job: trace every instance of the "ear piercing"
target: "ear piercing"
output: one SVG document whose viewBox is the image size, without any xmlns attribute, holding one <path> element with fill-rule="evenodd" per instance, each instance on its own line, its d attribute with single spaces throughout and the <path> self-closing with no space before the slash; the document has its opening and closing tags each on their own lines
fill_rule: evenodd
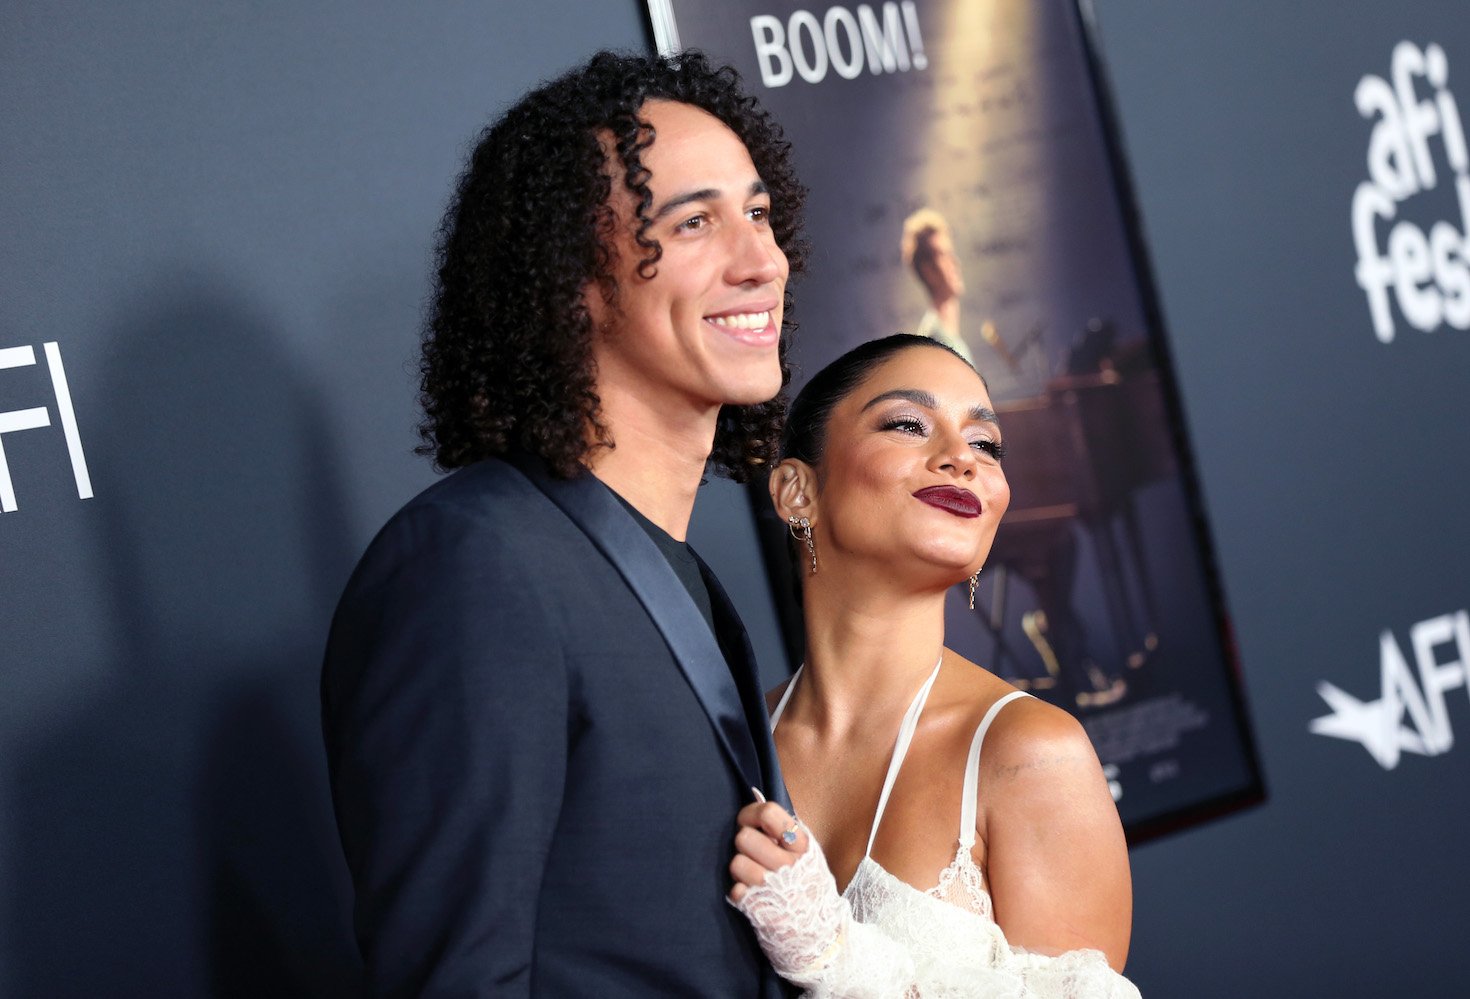
<svg viewBox="0 0 1470 999">
<path fill-rule="evenodd" d="M 809 518 L 792 515 L 788 517 L 789 530 L 793 539 L 804 543 L 810 559 L 810 567 L 809 574 L 816 574 L 817 570 L 816 551 Z"/>
</svg>

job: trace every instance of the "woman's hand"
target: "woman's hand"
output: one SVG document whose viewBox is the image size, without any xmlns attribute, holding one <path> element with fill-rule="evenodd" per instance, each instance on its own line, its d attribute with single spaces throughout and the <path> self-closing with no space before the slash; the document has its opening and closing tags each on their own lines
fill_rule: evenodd
<svg viewBox="0 0 1470 999">
<path fill-rule="evenodd" d="M 853 922 L 848 902 L 838 893 L 821 848 L 806 829 L 779 806 L 762 801 L 743 808 L 737 817 L 736 853 L 729 867 L 735 883 L 729 894 L 730 902 L 749 919 L 760 945 L 776 972 L 817 999 L 885 999 L 908 994 L 914 978 L 913 962 L 897 943 L 885 937 L 880 930 Z"/>
<path fill-rule="evenodd" d="M 842 952 L 846 926 L 850 923 L 850 910 L 839 894 L 820 847 L 805 828 L 777 804 L 761 801 L 744 807 L 737 815 L 736 853 L 729 867 L 735 881 L 728 900 L 750 921 L 761 947 L 777 972 L 795 984 L 811 986 L 819 982 Z"/>
<path fill-rule="evenodd" d="M 808 850 L 811 842 L 809 832 L 781 807 L 773 802 L 759 801 L 746 806 L 737 815 L 737 833 L 734 840 L 736 851 L 729 868 L 734 884 L 729 894 L 729 901 L 738 904 L 750 888 L 764 885 L 767 874 L 791 865 Z"/>
</svg>

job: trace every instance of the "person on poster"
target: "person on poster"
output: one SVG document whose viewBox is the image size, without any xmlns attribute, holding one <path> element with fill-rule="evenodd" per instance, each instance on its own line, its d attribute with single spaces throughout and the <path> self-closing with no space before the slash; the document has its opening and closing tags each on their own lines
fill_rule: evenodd
<svg viewBox="0 0 1470 999">
<path fill-rule="evenodd" d="M 773 701 L 771 723 L 799 823 L 778 803 L 752 804 L 740 811 L 729 899 L 750 918 L 776 969 L 812 996 L 885 999 L 912 995 L 1065 999 L 1138 996 L 1121 972 L 1130 940 L 1131 890 L 1126 844 L 1117 811 L 1092 746 L 1076 718 L 1021 691 L 943 646 L 945 591 L 969 577 L 972 590 L 1009 500 L 1000 429 L 985 385 L 970 363 L 931 339 L 901 333 L 854 348 L 812 378 L 792 405 L 770 486 L 773 503 L 796 538 L 806 633 L 806 661 Z"/>
<path fill-rule="evenodd" d="M 943 215 L 931 208 L 921 208 L 904 219 L 900 247 L 903 263 L 911 269 L 931 303 L 914 329 L 917 334 L 931 338 L 949 347 L 973 364 L 974 358 L 960 331 L 960 300 L 965 288 L 949 225 Z"/>
<path fill-rule="evenodd" d="M 736 74 L 693 53 L 667 59 L 605 53 L 525 96 L 482 134 L 444 220 L 422 366 L 423 450 L 452 473 L 407 504 L 375 538 L 352 576 L 333 621 L 322 679 L 323 720 L 334 806 L 355 892 L 355 927 L 372 996 L 779 996 L 786 989 L 765 961 L 747 921 L 722 901 L 731 815 L 756 787 L 785 801 L 750 648 L 732 604 L 684 539 L 696 491 L 708 468 L 740 478 L 774 460 L 784 380 L 788 274 L 801 270 L 803 193 L 779 127 L 742 89 Z"/>
</svg>

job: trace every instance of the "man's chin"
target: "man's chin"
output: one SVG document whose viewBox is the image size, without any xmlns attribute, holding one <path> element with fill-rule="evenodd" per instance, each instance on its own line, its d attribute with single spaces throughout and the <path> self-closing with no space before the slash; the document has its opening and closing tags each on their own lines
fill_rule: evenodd
<svg viewBox="0 0 1470 999">
<path fill-rule="evenodd" d="M 779 372 L 775 378 L 753 381 L 750 385 L 738 387 L 731 392 L 726 404 L 740 406 L 751 406 L 769 402 L 777 396 L 782 388 Z"/>
</svg>

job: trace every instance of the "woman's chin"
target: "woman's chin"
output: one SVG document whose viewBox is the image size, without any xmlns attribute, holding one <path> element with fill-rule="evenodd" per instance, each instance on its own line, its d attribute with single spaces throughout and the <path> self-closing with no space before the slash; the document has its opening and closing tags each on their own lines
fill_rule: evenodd
<svg viewBox="0 0 1470 999">
<path fill-rule="evenodd" d="M 935 570 L 953 578 L 954 582 L 964 581 L 983 563 L 989 551 L 989 544 L 979 551 L 972 543 L 965 545 L 955 545 L 933 546 L 920 554 L 923 560 Z"/>
</svg>

